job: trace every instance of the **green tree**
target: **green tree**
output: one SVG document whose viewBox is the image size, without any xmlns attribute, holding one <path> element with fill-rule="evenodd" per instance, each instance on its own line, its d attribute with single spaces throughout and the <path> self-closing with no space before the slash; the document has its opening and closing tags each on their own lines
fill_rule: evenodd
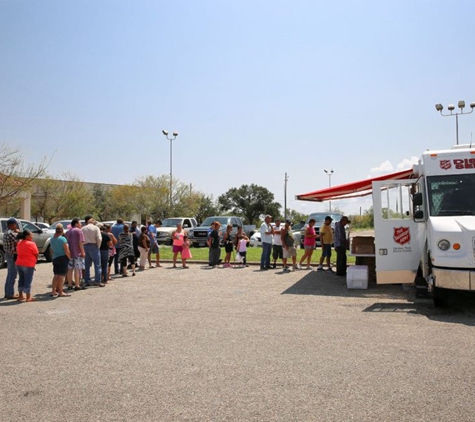
<svg viewBox="0 0 475 422">
<path fill-rule="evenodd" d="M 104 221 L 112 219 L 116 217 L 115 212 L 111 209 L 109 201 L 110 189 L 98 184 L 95 184 L 92 191 L 93 199 L 94 213 L 100 221 Z"/>
<path fill-rule="evenodd" d="M 364 211 L 362 215 L 354 215 L 350 216 L 351 223 L 351 227 L 354 228 L 360 228 L 365 229 L 374 228 L 374 211 L 372 205 L 370 208 Z"/>
<path fill-rule="evenodd" d="M 4 143 L 0 145 L 0 204 L 4 210 L 10 208 L 19 209 L 19 197 L 30 191 L 34 182 L 45 174 L 48 163 L 45 158 L 37 165 L 25 165 L 21 150 L 18 148 L 12 148 Z"/>
<path fill-rule="evenodd" d="M 301 221 L 306 221 L 308 216 L 309 215 L 304 214 L 292 209 L 289 209 L 287 213 L 287 219 L 289 219 L 295 224 L 299 223 Z"/>
<path fill-rule="evenodd" d="M 215 201 L 214 201 L 212 196 L 208 196 L 204 194 L 202 194 L 197 204 L 197 208 L 195 213 L 195 217 L 197 221 L 201 224 L 202 221 L 207 217 L 219 214 L 219 208 Z"/>
<path fill-rule="evenodd" d="M 218 198 L 218 204 L 222 212 L 232 213 L 242 217 L 250 224 L 256 224 L 262 214 L 269 214 L 275 216 L 279 215 L 281 206 L 279 203 L 274 201 L 274 194 L 264 187 L 253 184 L 249 185 L 243 185 L 238 188 L 232 188 Z"/>
<path fill-rule="evenodd" d="M 134 187 L 136 187 L 138 191 L 135 204 L 137 211 L 147 218 L 151 218 L 154 220 L 158 218 L 162 219 L 170 216 L 169 191 L 169 177 L 164 175 L 156 177 L 156 176 L 149 175 L 138 179 L 134 182 Z M 176 185 L 174 189 L 178 189 Z"/>
<path fill-rule="evenodd" d="M 49 176 L 43 179 L 39 179 L 34 182 L 32 197 L 32 214 L 37 220 L 40 216 L 44 221 L 51 223 L 55 220 L 74 217 L 82 216 L 86 213 L 91 212 L 91 205 L 93 202 L 93 195 L 86 185 L 75 176 L 69 173 L 63 173 L 61 176 L 62 180 L 55 179 Z"/>
<path fill-rule="evenodd" d="M 119 185 L 110 189 L 108 198 L 109 198 L 110 209 L 113 210 L 114 219 L 117 218 L 122 218 L 125 220 L 131 219 L 140 209 L 139 204 L 141 192 L 136 186 L 128 185 Z"/>
</svg>

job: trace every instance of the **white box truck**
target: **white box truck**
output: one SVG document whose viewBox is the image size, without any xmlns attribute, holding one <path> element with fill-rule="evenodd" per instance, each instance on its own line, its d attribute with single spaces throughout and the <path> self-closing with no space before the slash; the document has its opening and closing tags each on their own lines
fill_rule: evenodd
<svg viewBox="0 0 475 422">
<path fill-rule="evenodd" d="M 366 195 L 372 193 L 374 214 L 376 283 L 381 284 L 404 283 L 415 283 L 419 292 L 431 290 L 436 306 L 447 306 L 450 290 L 475 291 L 475 148 L 471 145 L 457 145 L 450 149 L 424 152 L 418 163 L 412 169 L 372 179 L 336 186 L 297 196 L 299 200 L 316 201 L 334 200 Z"/>
<path fill-rule="evenodd" d="M 376 269 L 377 283 L 415 283 L 418 288 L 428 286 L 432 291 L 436 306 L 448 306 L 448 290 L 475 291 L 475 148 L 468 145 L 458 145 L 449 150 L 429 151 L 424 152 L 418 163 L 413 168 L 413 179 L 376 181 L 372 183 L 374 214 Z"/>
</svg>

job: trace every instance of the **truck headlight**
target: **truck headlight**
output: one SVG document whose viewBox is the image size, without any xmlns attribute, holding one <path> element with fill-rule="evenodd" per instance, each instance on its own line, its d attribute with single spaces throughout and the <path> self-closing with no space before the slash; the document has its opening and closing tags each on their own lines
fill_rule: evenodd
<svg viewBox="0 0 475 422">
<path fill-rule="evenodd" d="M 189 230 L 188 233 L 188 237 L 193 237 L 193 233 L 194 235 L 193 230 Z"/>
<path fill-rule="evenodd" d="M 440 240 L 438 243 L 439 250 L 440 248 L 443 251 L 447 251 L 450 247 L 450 242 L 448 240 L 444 239 Z"/>
</svg>

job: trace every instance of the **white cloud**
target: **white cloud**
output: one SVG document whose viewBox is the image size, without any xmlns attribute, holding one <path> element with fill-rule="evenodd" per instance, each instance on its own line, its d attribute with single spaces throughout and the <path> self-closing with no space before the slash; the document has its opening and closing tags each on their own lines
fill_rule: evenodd
<svg viewBox="0 0 475 422">
<path fill-rule="evenodd" d="M 385 173 L 393 171 L 394 168 L 389 160 L 386 160 L 377 167 L 371 168 L 370 171 L 371 174 L 380 173 Z"/>
<path fill-rule="evenodd" d="M 418 162 L 418 158 L 414 156 L 413 156 L 409 159 L 405 158 L 396 166 L 397 170 L 400 171 L 410 169 L 412 169 L 413 164 L 419 163 Z"/>
</svg>

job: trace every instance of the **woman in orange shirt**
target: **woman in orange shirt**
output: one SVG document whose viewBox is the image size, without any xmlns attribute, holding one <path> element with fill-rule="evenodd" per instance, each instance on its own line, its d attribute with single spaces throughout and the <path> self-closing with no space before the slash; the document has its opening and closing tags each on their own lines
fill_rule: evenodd
<svg viewBox="0 0 475 422">
<path fill-rule="evenodd" d="M 19 277 L 18 287 L 19 293 L 18 301 L 31 302 L 35 300 L 31 296 L 31 286 L 33 279 L 35 268 L 39 253 L 37 246 L 32 240 L 32 233 L 28 230 L 24 230 L 23 232 L 18 234 L 17 239 L 21 239 L 17 246 L 17 256 L 16 265 Z"/>
</svg>

